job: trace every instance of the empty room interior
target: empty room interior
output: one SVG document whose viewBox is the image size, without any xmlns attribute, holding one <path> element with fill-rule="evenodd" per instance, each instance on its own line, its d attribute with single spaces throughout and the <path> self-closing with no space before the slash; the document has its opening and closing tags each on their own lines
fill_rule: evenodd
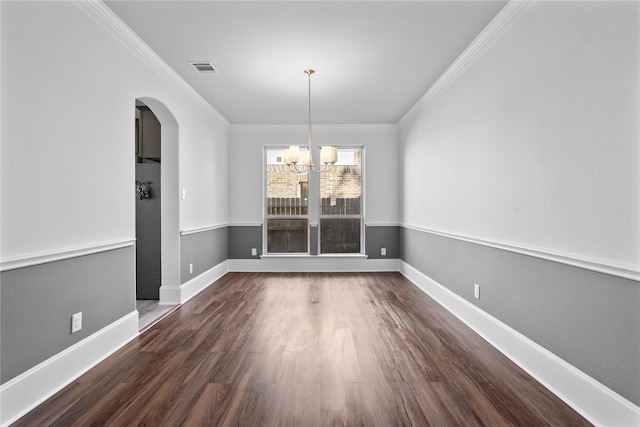
<svg viewBox="0 0 640 427">
<path fill-rule="evenodd" d="M 101 1 L 0 1 L 0 6 L 0 179 L 0 426 L 64 425 L 417 426 L 639 426 L 640 417 L 640 1 L 269 1 Z"/>
</svg>

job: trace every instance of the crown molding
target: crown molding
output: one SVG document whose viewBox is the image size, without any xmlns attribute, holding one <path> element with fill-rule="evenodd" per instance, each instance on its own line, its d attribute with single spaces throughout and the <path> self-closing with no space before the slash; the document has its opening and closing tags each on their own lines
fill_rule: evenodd
<svg viewBox="0 0 640 427">
<path fill-rule="evenodd" d="M 413 118 L 416 114 L 431 102 L 439 95 L 469 67 L 478 57 L 482 55 L 491 44 L 505 33 L 510 26 L 526 13 L 536 0 L 510 0 L 500 11 L 487 26 L 456 59 L 417 102 L 408 111 L 400 120 L 398 124 L 403 125 Z"/>
<path fill-rule="evenodd" d="M 229 127 L 230 122 L 210 104 L 194 89 L 128 26 L 107 6 L 100 0 L 80 0 L 80 1 L 71 2 L 89 15 L 111 35 L 129 49 L 133 54 L 161 76 L 181 90 L 188 98 L 204 107 L 209 109 L 222 121 Z"/>
</svg>

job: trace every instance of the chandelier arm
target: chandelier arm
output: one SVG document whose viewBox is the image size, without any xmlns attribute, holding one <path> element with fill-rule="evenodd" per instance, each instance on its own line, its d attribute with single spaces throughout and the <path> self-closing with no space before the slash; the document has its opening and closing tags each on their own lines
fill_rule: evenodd
<svg viewBox="0 0 640 427">
<path fill-rule="evenodd" d="M 322 165 L 320 169 L 319 168 L 319 172 L 324 173 L 330 171 L 332 168 L 333 170 L 333 165 L 328 163 L 323 165 Z"/>
<path fill-rule="evenodd" d="M 299 174 L 303 174 L 308 173 L 309 170 L 311 170 L 308 166 L 304 165 L 301 165 L 299 169 L 299 167 L 298 164 L 290 164 L 289 167 L 289 171 L 292 172 Z"/>
</svg>

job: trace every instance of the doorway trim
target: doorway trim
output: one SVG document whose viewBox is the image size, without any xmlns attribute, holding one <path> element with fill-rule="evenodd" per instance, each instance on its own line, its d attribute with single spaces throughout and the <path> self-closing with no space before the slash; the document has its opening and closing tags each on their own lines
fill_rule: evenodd
<svg viewBox="0 0 640 427">
<path fill-rule="evenodd" d="M 170 304 L 180 304 L 180 246 L 179 223 L 179 129 L 178 122 L 168 108 L 158 99 L 151 97 L 139 97 L 135 100 L 142 102 L 154 113 L 161 125 L 161 180 L 162 184 L 161 191 L 161 284 L 159 296 L 161 305 Z"/>
</svg>

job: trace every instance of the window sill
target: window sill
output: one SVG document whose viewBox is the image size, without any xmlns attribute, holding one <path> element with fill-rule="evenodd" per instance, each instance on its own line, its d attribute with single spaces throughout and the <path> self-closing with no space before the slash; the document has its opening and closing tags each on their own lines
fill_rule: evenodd
<svg viewBox="0 0 640 427">
<path fill-rule="evenodd" d="M 290 259 L 294 259 L 298 258 L 305 259 L 312 259 L 316 258 L 319 259 L 338 258 L 343 259 L 347 258 L 352 259 L 367 259 L 369 255 L 363 254 L 321 254 L 317 255 L 305 254 L 298 254 L 293 253 L 289 254 L 266 254 L 260 255 L 260 258 L 273 259 L 281 258 Z"/>
</svg>

